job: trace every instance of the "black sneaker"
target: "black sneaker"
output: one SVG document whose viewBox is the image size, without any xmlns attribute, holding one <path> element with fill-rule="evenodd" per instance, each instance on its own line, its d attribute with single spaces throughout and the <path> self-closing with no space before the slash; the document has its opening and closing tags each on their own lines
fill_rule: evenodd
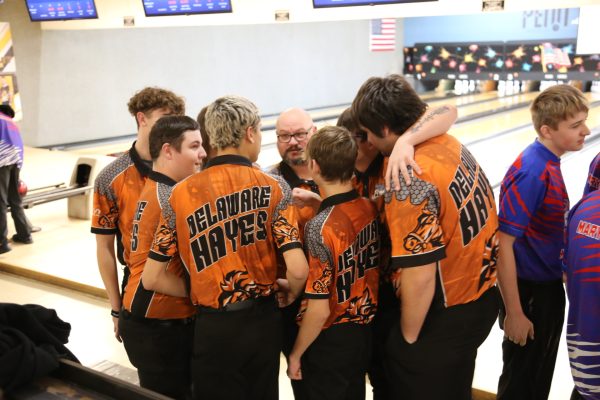
<svg viewBox="0 0 600 400">
<path fill-rule="evenodd" d="M 6 253 L 12 250 L 10 246 L 7 244 L 3 244 L 5 245 L 0 245 L 0 254 Z"/>
<path fill-rule="evenodd" d="M 16 234 L 12 236 L 12 241 L 15 242 L 26 244 L 32 244 L 33 242 L 31 235 L 27 237 L 23 238 Z"/>
</svg>

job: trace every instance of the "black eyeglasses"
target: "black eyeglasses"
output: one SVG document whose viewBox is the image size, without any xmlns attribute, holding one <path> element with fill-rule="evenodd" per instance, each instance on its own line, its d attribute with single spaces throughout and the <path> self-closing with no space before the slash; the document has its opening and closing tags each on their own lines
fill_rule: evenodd
<svg viewBox="0 0 600 400">
<path fill-rule="evenodd" d="M 309 133 L 313 128 L 312 126 L 306 131 L 300 131 L 293 133 L 277 133 L 277 140 L 282 143 L 288 143 L 291 141 L 292 137 L 298 142 L 302 141 L 306 139 Z"/>
<path fill-rule="evenodd" d="M 354 139 L 358 142 L 365 142 L 367 139 L 367 133 L 364 131 L 357 131 L 353 133 L 353 135 Z"/>
</svg>

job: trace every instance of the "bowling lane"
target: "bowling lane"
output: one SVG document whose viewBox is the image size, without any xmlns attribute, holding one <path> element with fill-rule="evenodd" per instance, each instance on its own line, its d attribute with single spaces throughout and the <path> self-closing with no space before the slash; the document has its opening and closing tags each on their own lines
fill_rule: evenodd
<svg viewBox="0 0 600 400">
<path fill-rule="evenodd" d="M 511 164 L 522 151 L 526 147 L 537 137 L 535 130 L 530 125 L 506 134 L 470 144 L 464 142 L 483 168 L 490 182 L 494 186 L 499 185 Z M 592 130 L 592 134 L 586 140 L 591 141 L 595 135 L 600 135 L 600 106 L 596 106 L 590 110 L 588 118 L 588 127 Z M 568 166 L 569 169 L 578 168 L 587 173 L 587 165 L 581 156 L 581 152 L 567 154 L 563 158 L 563 166 Z M 580 197 L 583 185 L 576 196 L 576 192 L 578 185 L 573 187 L 573 193 L 569 193 L 572 199 Z M 586 178 L 581 178 L 581 186 Z"/>
<path fill-rule="evenodd" d="M 458 117 L 462 118 L 484 112 L 488 112 L 505 107 L 518 106 L 516 105 L 528 106 L 533 99 L 540 93 L 538 92 L 529 92 L 505 97 L 498 97 L 490 100 L 483 103 L 462 105 L 458 107 Z"/>
<path fill-rule="evenodd" d="M 457 107 L 466 105 L 475 102 L 481 102 L 498 98 L 498 93 L 494 91 L 480 93 L 466 94 L 458 96 L 446 98 L 434 99 L 429 100 L 425 99 L 423 100 L 432 106 L 438 106 L 442 104 L 451 104 Z"/>
<path fill-rule="evenodd" d="M 531 130 L 531 119 L 529 107 L 523 107 L 507 112 L 503 112 L 461 123 L 455 124 L 449 132 L 466 145 L 481 141 L 486 141 L 496 135 L 526 128 Z M 533 92 L 487 101 L 470 106 L 458 107 L 459 117 L 466 115 L 462 108 L 466 108 L 473 113 L 486 112 L 504 105 L 508 105 L 512 102 L 531 102 L 538 93 Z M 266 167 L 279 162 L 280 158 L 275 145 L 276 138 L 274 131 L 264 131 L 263 136 L 263 145 L 258 161 L 259 165 Z M 600 101 L 600 94 L 589 93 L 583 93 L 590 102 Z M 336 118 L 316 123 L 317 127 L 336 124 Z M 470 94 L 462 97 L 471 97 Z"/>
<path fill-rule="evenodd" d="M 528 106 L 510 112 L 495 114 L 488 117 L 484 117 L 455 125 L 449 132 L 459 139 L 465 145 L 478 141 L 485 140 L 503 132 L 529 127 L 531 126 L 531 118 Z M 589 93 L 583 93 L 590 103 L 600 100 L 600 94 Z"/>
</svg>

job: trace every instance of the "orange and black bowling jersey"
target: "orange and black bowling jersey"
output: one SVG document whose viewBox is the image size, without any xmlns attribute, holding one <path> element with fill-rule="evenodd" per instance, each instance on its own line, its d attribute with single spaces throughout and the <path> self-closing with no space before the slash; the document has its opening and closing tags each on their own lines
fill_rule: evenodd
<svg viewBox="0 0 600 400">
<path fill-rule="evenodd" d="M 496 282 L 496 267 L 498 252 L 498 220 L 493 191 L 482 169 L 468 150 L 452 136 L 445 134 L 418 145 L 415 150 L 415 160 L 424 172 L 414 177 L 411 185 L 407 187 L 402 178 L 400 191 L 385 192 L 381 187 L 378 194 L 384 193 L 386 219 L 392 243 L 392 267 L 401 268 L 397 272 L 401 281 L 401 269 L 437 263 L 437 280 L 442 286 L 436 290 L 436 299 L 441 299 L 445 307 L 471 302 L 477 299 Z"/>
<path fill-rule="evenodd" d="M 97 234 L 117 234 L 117 256 L 122 265 L 126 265 L 130 246 L 132 223 L 135 210 L 139 196 L 144 186 L 148 174 L 151 170 L 151 164 L 141 159 L 133 144 L 130 150 L 119 157 L 103 169 L 96 178 L 94 188 L 93 211 L 91 232 Z"/>
<path fill-rule="evenodd" d="M 357 192 L 353 190 L 326 198 L 322 203 L 318 214 L 305 227 L 305 245 L 309 258 L 309 272 L 299 318 L 300 320 L 306 308 L 306 299 L 329 299 L 330 315 L 324 326 L 324 329 L 334 324 L 347 323 L 367 324 L 373 320 L 377 306 L 378 286 L 379 278 L 380 224 L 375 206 L 370 200 L 359 196 Z"/>
<path fill-rule="evenodd" d="M 307 180 L 300 178 L 292 168 L 286 162 L 280 162 L 268 171 L 269 174 L 283 178 L 289 186 L 293 189 L 297 187 L 303 189 L 311 191 L 320 195 L 319 188 L 313 180 Z M 316 212 L 312 207 L 298 207 L 294 206 L 297 210 L 299 234 L 301 241 L 304 237 L 304 227 L 309 220 L 315 216 Z M 278 277 L 285 278 L 286 274 L 285 261 L 279 256 L 278 263 Z"/>
<path fill-rule="evenodd" d="M 374 160 L 370 164 L 364 172 L 359 171 L 355 169 L 353 178 L 352 179 L 353 184 L 357 192 L 362 196 L 368 198 L 372 198 L 376 185 L 384 183 L 385 170 L 383 169 L 384 165 L 384 155 L 378 154 Z M 380 209 L 383 210 L 383 205 Z"/>
<path fill-rule="evenodd" d="M 282 253 L 293 248 L 301 248 L 298 234 L 296 210 L 291 205 L 291 189 L 284 181 L 253 167 L 248 159 L 234 154 L 213 158 L 204 170 L 175 185 L 168 203 L 163 209 L 161 219 L 149 257 L 159 261 L 167 261 L 179 250 L 182 261 L 190 276 L 192 303 L 218 309 L 229 304 L 273 294 L 277 270 L 276 255 L 278 250 Z"/>
<path fill-rule="evenodd" d="M 139 198 L 133 220 L 132 233 L 130 243 L 129 263 L 128 265 L 130 272 L 123 298 L 123 307 L 136 316 L 147 318 L 162 319 L 180 319 L 189 317 L 195 314 L 195 309 L 188 298 L 175 297 L 157 293 L 144 289 L 141 280 L 142 273 L 149 253 L 160 218 L 163 205 L 167 204 L 172 188 L 176 182 L 166 176 L 151 170 Z M 180 259 L 176 254 L 167 265 L 167 271 L 181 277 L 185 274 Z"/>
<path fill-rule="evenodd" d="M 320 194 L 318 187 L 313 180 L 307 180 L 300 178 L 290 166 L 286 162 L 281 162 L 267 172 L 267 173 L 283 178 L 289 186 L 293 189 L 297 187 L 303 189 L 312 191 L 313 193 Z M 304 207 L 300 208 L 296 207 L 298 211 L 298 224 L 299 226 L 300 238 L 303 238 L 305 224 L 316 215 L 315 210 L 311 207 Z"/>
<path fill-rule="evenodd" d="M 361 196 L 372 200 L 375 205 L 382 225 L 380 251 L 380 255 L 381 279 L 390 280 L 389 256 L 391 246 L 388 233 L 385 227 L 385 223 L 384 202 L 381 196 L 374 198 L 376 188 L 381 187 L 384 183 L 385 168 L 386 164 L 383 155 L 378 154 L 376 158 L 372 161 L 366 170 L 362 172 L 355 169 L 354 174 L 352 178 L 352 182 L 355 189 Z"/>
</svg>

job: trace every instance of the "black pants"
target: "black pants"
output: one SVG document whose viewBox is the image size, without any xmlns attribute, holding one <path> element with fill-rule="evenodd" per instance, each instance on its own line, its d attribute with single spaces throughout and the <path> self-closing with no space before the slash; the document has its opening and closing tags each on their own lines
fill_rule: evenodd
<svg viewBox="0 0 600 400">
<path fill-rule="evenodd" d="M 193 328 L 194 324 L 191 320 L 187 323 L 174 323 L 153 321 L 141 322 L 132 318 L 126 311 L 122 311 L 119 320 L 119 330 L 130 361 L 137 369 L 140 382 L 140 386 L 177 399 L 189 398 L 191 390 L 191 378 L 190 371 L 191 363 Z"/>
<path fill-rule="evenodd" d="M 238 311 L 218 312 L 199 311 L 196 317 L 192 366 L 193 393 L 194 399 L 219 400 L 278 400 L 278 380 L 281 345 L 281 315 L 273 299 L 268 302 L 261 302 L 250 308 Z"/>
<path fill-rule="evenodd" d="M 414 400 L 471 400 L 472 384 L 477 349 L 487 337 L 498 315 L 499 300 L 497 287 L 493 287 L 474 302 L 437 310 L 431 310 L 427 316 L 417 341 L 412 344 L 407 343 L 400 330 L 399 321 L 391 330 L 386 346 L 388 354 L 386 361 L 386 369 L 392 390 L 391 399 Z"/>
<path fill-rule="evenodd" d="M 335 324 L 322 331 L 315 341 L 309 347 L 303 356 L 301 362 L 302 375 L 305 382 L 305 388 L 309 400 L 365 400 L 365 375 L 370 362 L 372 329 L 370 325 L 360 325 L 351 323 Z"/>
<path fill-rule="evenodd" d="M 293 303 L 286 307 L 280 309 L 282 317 L 282 332 L 283 336 L 282 341 L 282 352 L 286 358 L 286 361 L 288 359 L 296 339 L 299 328 L 296 319 L 301 303 L 301 298 L 297 298 Z M 303 380 L 290 380 L 295 400 L 306 400 L 307 398 Z"/>
<path fill-rule="evenodd" d="M 7 207 L 10 206 L 11 214 L 15 227 L 17 235 L 21 238 L 28 238 L 31 233 L 31 229 L 23 209 L 21 197 L 18 192 L 18 186 L 20 170 L 16 164 L 8 166 L 0 167 L 0 246 L 4 246 L 8 244 L 7 234 L 8 236 Z"/>
<path fill-rule="evenodd" d="M 571 394 L 570 400 L 584 400 L 584 399 L 579 393 L 576 388 L 573 388 L 573 390 Z"/>
<path fill-rule="evenodd" d="M 390 387 L 385 371 L 384 359 L 386 358 L 385 345 L 389 334 L 392 328 L 399 318 L 399 303 L 394 291 L 393 285 L 389 282 L 380 281 L 377 312 L 372 325 L 373 330 L 372 349 L 372 357 L 368 372 L 369 379 L 373 390 L 373 400 L 385 400 L 389 399 L 391 394 Z"/>
<path fill-rule="evenodd" d="M 499 380 L 497 396 L 498 400 L 506 400 L 547 399 L 549 394 L 564 320 L 565 306 L 565 294 L 562 282 L 558 281 L 547 283 L 536 283 L 519 279 L 518 286 L 522 310 L 534 325 L 534 340 L 528 339 L 526 345 L 522 347 L 509 341 L 506 337 L 502 342 L 503 356 L 503 370 Z M 500 313 L 500 323 L 502 328 L 505 315 L 503 307 Z"/>
</svg>

